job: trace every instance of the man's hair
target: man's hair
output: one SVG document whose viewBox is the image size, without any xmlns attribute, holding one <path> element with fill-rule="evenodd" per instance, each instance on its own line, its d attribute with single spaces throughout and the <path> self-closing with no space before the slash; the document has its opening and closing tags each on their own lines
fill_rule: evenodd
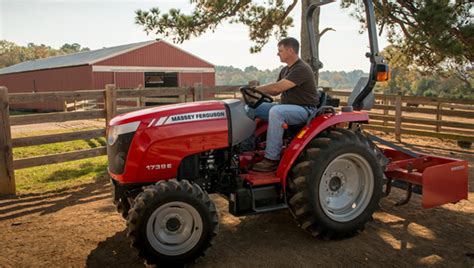
<svg viewBox="0 0 474 268">
<path fill-rule="evenodd" d="M 297 55 L 299 52 L 299 43 L 295 38 L 291 37 L 288 37 L 283 39 L 278 42 L 278 46 L 283 46 L 287 48 L 292 48 Z"/>
</svg>

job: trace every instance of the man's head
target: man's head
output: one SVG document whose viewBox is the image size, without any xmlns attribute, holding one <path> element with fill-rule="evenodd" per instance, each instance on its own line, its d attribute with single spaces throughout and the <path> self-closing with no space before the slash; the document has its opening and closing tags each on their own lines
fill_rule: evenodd
<svg viewBox="0 0 474 268">
<path fill-rule="evenodd" d="M 291 37 L 289 37 L 282 39 L 278 44 L 278 54 L 277 54 L 280 58 L 281 63 L 282 62 L 287 63 L 294 61 L 298 58 L 299 48 L 299 43 L 296 39 Z"/>
</svg>

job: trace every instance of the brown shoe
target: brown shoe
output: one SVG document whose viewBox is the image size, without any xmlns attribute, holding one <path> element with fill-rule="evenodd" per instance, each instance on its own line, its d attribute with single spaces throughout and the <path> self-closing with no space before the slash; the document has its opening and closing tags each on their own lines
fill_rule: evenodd
<svg viewBox="0 0 474 268">
<path fill-rule="evenodd" d="M 279 161 L 267 159 L 268 158 L 264 158 L 263 160 L 255 164 L 252 168 L 252 170 L 260 172 L 268 172 L 276 170 L 278 166 L 279 162 Z"/>
</svg>

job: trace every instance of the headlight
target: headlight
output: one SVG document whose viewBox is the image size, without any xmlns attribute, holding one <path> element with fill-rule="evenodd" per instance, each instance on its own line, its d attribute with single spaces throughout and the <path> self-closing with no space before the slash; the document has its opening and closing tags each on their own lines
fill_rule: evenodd
<svg viewBox="0 0 474 268">
<path fill-rule="evenodd" d="M 110 127 L 108 132 L 107 139 L 108 145 L 111 146 L 117 141 L 119 135 L 118 132 L 118 128 L 114 126 L 113 126 L 111 127 Z"/>
<path fill-rule="evenodd" d="M 132 122 L 120 125 L 112 126 L 109 127 L 107 137 L 107 141 L 109 146 L 112 146 L 117 140 L 119 135 L 130 133 L 136 131 L 140 123 L 140 121 L 134 121 L 136 122 Z"/>
</svg>

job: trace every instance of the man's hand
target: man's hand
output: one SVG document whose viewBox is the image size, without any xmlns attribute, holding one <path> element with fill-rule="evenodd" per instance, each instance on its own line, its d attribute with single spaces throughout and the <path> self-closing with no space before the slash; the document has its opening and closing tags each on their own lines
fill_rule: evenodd
<svg viewBox="0 0 474 268">
<path fill-rule="evenodd" d="M 256 89 L 264 93 L 274 96 L 278 95 L 283 92 L 296 86 L 296 84 L 291 81 L 286 79 L 283 79 L 275 83 L 271 83 L 256 87 Z"/>
</svg>

